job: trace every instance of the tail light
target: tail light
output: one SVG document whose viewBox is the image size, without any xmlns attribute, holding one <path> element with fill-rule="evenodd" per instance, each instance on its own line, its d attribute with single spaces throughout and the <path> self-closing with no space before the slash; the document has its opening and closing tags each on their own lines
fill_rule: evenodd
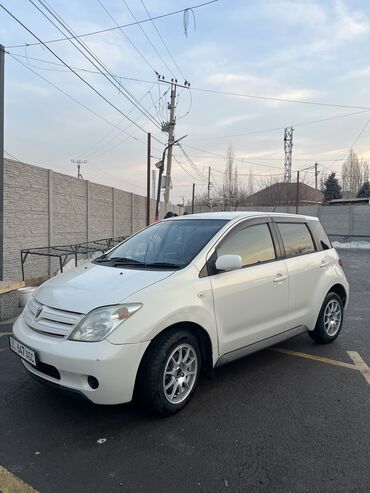
<svg viewBox="0 0 370 493">
<path fill-rule="evenodd" d="M 343 267 L 343 262 L 342 258 L 339 258 L 338 260 L 338 264 L 339 264 L 342 269 Z"/>
</svg>

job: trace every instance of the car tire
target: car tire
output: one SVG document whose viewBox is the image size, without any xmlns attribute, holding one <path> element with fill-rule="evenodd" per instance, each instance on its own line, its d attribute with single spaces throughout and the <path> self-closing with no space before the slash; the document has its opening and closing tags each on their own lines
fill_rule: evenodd
<svg viewBox="0 0 370 493">
<path fill-rule="evenodd" d="M 144 357 L 138 376 L 138 395 L 140 402 L 160 416 L 165 417 L 175 414 L 187 405 L 193 394 L 198 383 L 201 367 L 201 355 L 197 338 L 189 331 L 184 330 L 168 331 L 157 337 L 153 342 Z"/>
<path fill-rule="evenodd" d="M 320 311 L 314 330 L 309 332 L 310 337 L 317 342 L 324 344 L 332 343 L 338 336 L 341 330 L 343 322 L 343 303 L 341 298 L 335 292 L 329 292 L 325 298 Z"/>
</svg>

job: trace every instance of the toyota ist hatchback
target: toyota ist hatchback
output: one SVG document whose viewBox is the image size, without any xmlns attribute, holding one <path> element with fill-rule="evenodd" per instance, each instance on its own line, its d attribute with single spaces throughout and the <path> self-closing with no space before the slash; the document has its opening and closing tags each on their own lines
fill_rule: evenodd
<svg viewBox="0 0 370 493">
<path fill-rule="evenodd" d="M 11 348 L 21 357 L 24 367 L 38 380 L 79 395 L 97 404 L 116 404 L 130 402 L 135 394 L 158 414 L 165 416 L 175 413 L 186 405 L 195 391 L 201 372 L 211 376 L 215 367 L 304 332 L 320 343 L 329 343 L 335 340 L 342 328 L 344 308 L 347 304 L 349 287 L 338 256 L 317 218 L 277 213 L 234 212 L 189 215 L 160 221 L 140 231 L 89 264 L 56 276 L 39 287 L 15 323 L 10 341 Z"/>
</svg>

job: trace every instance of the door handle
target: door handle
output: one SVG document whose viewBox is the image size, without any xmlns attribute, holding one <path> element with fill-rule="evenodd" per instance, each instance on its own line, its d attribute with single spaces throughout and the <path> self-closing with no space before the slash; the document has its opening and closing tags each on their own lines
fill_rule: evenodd
<svg viewBox="0 0 370 493">
<path fill-rule="evenodd" d="M 328 266 L 329 264 L 330 263 L 324 260 L 320 263 L 320 268 L 324 268 Z"/>
<path fill-rule="evenodd" d="M 288 275 L 276 274 L 278 275 L 274 278 L 273 282 L 277 283 L 285 281 L 288 277 Z"/>
</svg>

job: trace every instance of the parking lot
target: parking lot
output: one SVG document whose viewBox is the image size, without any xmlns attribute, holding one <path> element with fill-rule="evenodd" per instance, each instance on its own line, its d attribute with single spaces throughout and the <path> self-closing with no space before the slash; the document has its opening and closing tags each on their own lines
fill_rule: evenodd
<svg viewBox="0 0 370 493">
<path fill-rule="evenodd" d="M 334 344 L 325 346 L 317 345 L 305 334 L 278 346 L 289 352 L 265 350 L 217 370 L 214 380 L 202 379 L 198 390 L 190 404 L 180 413 L 168 419 L 155 418 L 132 404 L 110 407 L 101 407 L 67 397 L 32 380 L 26 373 L 17 357 L 10 352 L 6 335 L 12 329 L 10 324 L 0 324 L 0 492 L 9 493 L 38 491 L 42 493 L 89 492 L 219 492 L 370 492 L 370 376 L 365 368 L 370 362 L 370 251 L 341 250 L 345 270 L 351 287 L 350 300 L 342 333 Z M 357 353 L 365 364 L 360 371 L 347 351 Z"/>
</svg>

